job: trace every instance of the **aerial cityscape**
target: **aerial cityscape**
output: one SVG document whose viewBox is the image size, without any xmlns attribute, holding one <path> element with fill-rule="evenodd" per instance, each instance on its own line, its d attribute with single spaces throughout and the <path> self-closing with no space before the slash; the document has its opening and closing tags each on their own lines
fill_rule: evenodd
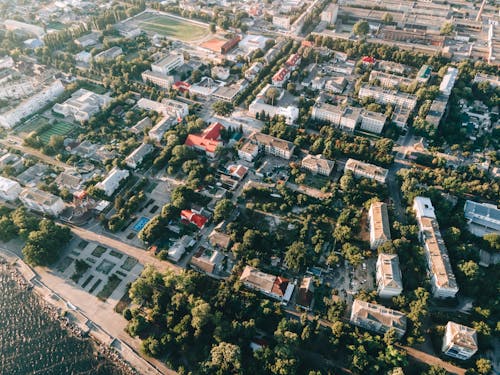
<svg viewBox="0 0 500 375">
<path fill-rule="evenodd" d="M 334 375 L 341 374 L 426 375 L 500 375 L 500 2 L 496 0 L 56 0 L 0 0 L 0 328 L 0 374 L 100 374 Z"/>
</svg>

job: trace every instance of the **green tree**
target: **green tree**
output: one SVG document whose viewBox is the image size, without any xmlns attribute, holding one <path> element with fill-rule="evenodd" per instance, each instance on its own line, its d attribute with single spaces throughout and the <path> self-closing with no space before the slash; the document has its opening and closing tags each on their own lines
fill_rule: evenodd
<svg viewBox="0 0 500 375">
<path fill-rule="evenodd" d="M 297 272 L 303 268 L 306 264 L 307 256 L 306 258 L 307 253 L 307 249 L 304 243 L 300 241 L 295 241 L 288 247 L 285 256 L 285 261 L 288 267 L 294 271 Z"/>
<path fill-rule="evenodd" d="M 227 199 L 221 199 L 216 205 L 214 209 L 214 221 L 216 222 L 220 221 L 224 219 L 228 219 L 230 215 L 233 211 L 235 207 L 231 200 Z"/>
<path fill-rule="evenodd" d="M 275 105 L 274 104 L 275 99 L 279 96 L 279 90 L 275 87 L 271 87 L 266 91 L 265 95 L 268 101 L 271 102 L 271 105 Z"/>
<path fill-rule="evenodd" d="M 233 104 L 228 102 L 222 101 L 218 101 L 213 104 L 212 108 L 216 114 L 222 116 L 226 117 L 230 115 L 233 112 L 234 108 Z"/>
<path fill-rule="evenodd" d="M 454 30 L 454 26 L 452 22 L 447 22 L 443 24 L 440 30 L 440 34 L 443 35 L 450 35 Z"/>
<path fill-rule="evenodd" d="M 353 29 L 354 34 L 359 35 L 357 36 L 363 37 L 367 35 L 368 34 L 370 30 L 369 25 L 367 21 L 360 20 L 354 24 Z"/>
<path fill-rule="evenodd" d="M 240 373 L 241 369 L 241 348 L 237 345 L 226 342 L 222 342 L 212 348 L 210 352 L 210 360 L 206 363 L 206 367 L 209 371 L 209 373 L 213 373 L 217 375 L 227 375 Z"/>
<path fill-rule="evenodd" d="M 216 24 L 212 22 L 212 23 L 209 24 L 209 30 L 211 33 L 215 33 L 216 31 Z"/>
</svg>

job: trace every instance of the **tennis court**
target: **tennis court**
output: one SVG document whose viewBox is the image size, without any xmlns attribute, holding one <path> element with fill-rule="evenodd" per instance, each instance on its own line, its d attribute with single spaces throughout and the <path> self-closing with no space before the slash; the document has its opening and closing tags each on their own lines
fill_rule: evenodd
<svg viewBox="0 0 500 375">
<path fill-rule="evenodd" d="M 147 224 L 150 219 L 146 217 L 140 217 L 137 222 L 134 224 L 133 229 L 134 231 L 138 232 L 143 229 L 146 224 Z"/>
</svg>

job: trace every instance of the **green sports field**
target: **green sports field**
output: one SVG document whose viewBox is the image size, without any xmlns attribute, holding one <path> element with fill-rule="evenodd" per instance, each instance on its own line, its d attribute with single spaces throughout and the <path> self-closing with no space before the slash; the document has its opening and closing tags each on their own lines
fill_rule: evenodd
<svg viewBox="0 0 500 375">
<path fill-rule="evenodd" d="M 39 135 L 40 138 L 46 145 L 49 141 L 51 136 L 54 135 L 62 135 L 64 136 L 71 132 L 75 126 L 69 123 L 60 121 L 54 124 L 47 130 L 43 132 Z"/>
<path fill-rule="evenodd" d="M 156 33 L 163 36 L 175 38 L 187 42 L 202 38 L 203 36 L 207 35 L 208 31 L 207 28 L 203 27 L 187 21 L 182 21 L 166 16 L 160 15 L 141 20 L 138 24 L 138 27 L 148 32 Z"/>
</svg>

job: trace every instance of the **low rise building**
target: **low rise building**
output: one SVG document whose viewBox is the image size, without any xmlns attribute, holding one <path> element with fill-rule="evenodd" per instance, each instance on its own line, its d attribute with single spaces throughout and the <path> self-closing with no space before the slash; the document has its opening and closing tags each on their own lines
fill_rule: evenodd
<svg viewBox="0 0 500 375">
<path fill-rule="evenodd" d="M 0 198 L 7 201 L 15 201 L 18 197 L 22 189 L 20 185 L 17 181 L 14 181 L 4 177 L 0 176 Z"/>
<path fill-rule="evenodd" d="M 110 61 L 115 59 L 119 56 L 123 54 L 123 51 L 121 47 L 115 46 L 99 53 L 94 56 L 94 60 L 98 62 L 105 62 Z"/>
<path fill-rule="evenodd" d="M 355 177 L 361 178 L 361 177 L 365 178 L 372 179 L 380 183 L 385 183 L 388 175 L 388 170 L 378 166 L 371 164 L 363 162 L 351 158 L 347 160 L 345 166 L 344 171 L 352 171 Z"/>
<path fill-rule="evenodd" d="M 391 240 L 390 227 L 387 206 L 384 202 L 375 202 L 370 205 L 370 208 L 368 214 L 369 225 L 370 229 L 370 246 L 372 250 L 374 250 L 384 243 Z"/>
<path fill-rule="evenodd" d="M 142 143 L 140 146 L 133 151 L 125 158 L 125 162 L 127 166 L 133 169 L 137 168 L 142 162 L 145 156 L 146 156 L 154 150 L 154 146 L 148 143 Z"/>
<path fill-rule="evenodd" d="M 350 321 L 353 324 L 368 330 L 383 334 L 392 328 L 395 332 L 397 337 L 401 338 L 405 334 L 407 323 L 406 316 L 401 312 L 384 307 L 384 306 L 367 302 L 357 299 L 355 299 L 352 306 Z"/>
<path fill-rule="evenodd" d="M 74 43 L 78 46 L 82 48 L 85 48 L 96 45 L 99 41 L 100 35 L 102 35 L 98 32 L 91 32 L 88 34 L 86 34 L 79 37 L 74 40 Z"/>
<path fill-rule="evenodd" d="M 166 56 L 158 60 L 151 65 L 151 70 L 154 72 L 159 73 L 163 75 L 168 75 L 173 70 L 183 65 L 184 63 L 184 59 L 183 54 L 170 53 Z"/>
<path fill-rule="evenodd" d="M 259 115 L 263 112 L 271 117 L 278 116 L 282 116 L 285 118 L 285 122 L 290 125 L 294 123 L 297 119 L 299 115 L 299 108 L 290 105 L 286 107 L 277 106 L 266 103 L 266 93 L 272 86 L 269 84 L 267 84 L 256 97 L 249 107 L 249 114 L 253 116 Z"/>
<path fill-rule="evenodd" d="M 24 206 L 31 210 L 39 212 L 56 217 L 65 209 L 65 205 L 61 198 L 57 196 L 47 192 L 41 190 L 37 188 L 26 188 L 20 192 L 19 197 Z"/>
<path fill-rule="evenodd" d="M 449 67 L 447 71 L 447 72 L 443 78 L 439 88 L 439 91 L 443 94 L 447 96 L 450 96 L 452 88 L 454 87 L 456 79 L 458 75 L 458 70 L 457 68 Z"/>
<path fill-rule="evenodd" d="M 282 67 L 273 75 L 272 80 L 272 84 L 277 87 L 283 87 L 283 86 L 290 77 L 290 71 L 286 68 Z"/>
<path fill-rule="evenodd" d="M 301 167 L 315 174 L 320 174 L 325 176 L 329 176 L 334 168 L 335 162 L 327 159 L 320 155 L 308 155 L 303 158 L 301 163 Z"/>
<path fill-rule="evenodd" d="M 192 246 L 195 242 L 191 236 L 185 235 L 184 235 L 177 241 L 171 246 L 169 247 L 168 252 L 168 258 L 174 262 L 178 262 L 181 258 L 185 252 L 188 247 Z"/>
<path fill-rule="evenodd" d="M 314 295 L 314 286 L 312 277 L 304 277 L 301 282 L 301 283 L 297 292 L 296 304 L 301 307 L 310 311 Z"/>
<path fill-rule="evenodd" d="M 167 90 L 171 88 L 174 83 L 174 77 L 171 75 L 164 75 L 161 73 L 156 72 L 149 70 L 142 72 L 141 76 L 144 82 L 150 82 L 157 86 L 158 86 Z"/>
<path fill-rule="evenodd" d="M 215 275 L 219 274 L 222 270 L 222 264 L 225 257 L 222 253 L 216 250 L 201 247 L 193 256 L 190 261 L 190 265 L 194 268 L 200 271 L 210 275 Z"/>
<path fill-rule="evenodd" d="M 185 142 L 186 146 L 194 148 L 197 150 L 205 152 L 207 156 L 211 157 L 211 158 L 215 157 L 216 153 L 219 148 L 223 146 L 223 142 L 221 136 L 221 131 L 226 128 L 219 122 L 215 122 L 205 129 L 202 133 L 198 134 L 189 134 Z"/>
<path fill-rule="evenodd" d="M 379 253 L 376 265 L 376 271 L 377 291 L 380 297 L 385 298 L 391 298 L 397 296 L 402 293 L 403 287 L 402 278 L 398 255 L 394 254 L 389 254 Z"/>
<path fill-rule="evenodd" d="M 63 103 L 56 103 L 52 109 L 55 112 L 65 116 L 71 116 L 76 120 L 82 122 L 87 121 L 105 105 L 111 101 L 110 95 L 101 95 L 82 88 L 73 93 L 71 97 Z"/>
<path fill-rule="evenodd" d="M 486 232 L 491 233 L 495 233 L 500 234 L 500 210 L 495 206 L 491 204 L 482 203 L 478 203 L 470 200 L 467 200 L 464 206 L 464 215 L 467 220 L 469 224 L 473 224 L 479 226 Z"/>
<path fill-rule="evenodd" d="M 478 351 L 478 344 L 476 331 L 469 327 L 450 321 L 449 321 L 446 326 L 445 334 L 443 340 L 442 350 L 444 354 L 459 359 L 464 360 L 468 359 Z"/>
<path fill-rule="evenodd" d="M 181 220 L 190 223 L 194 225 L 199 229 L 203 229 L 208 220 L 208 218 L 190 209 L 188 211 L 187 209 L 181 211 Z"/>
<path fill-rule="evenodd" d="M 110 197 L 116 190 L 119 186 L 121 182 L 129 176 L 129 171 L 120 169 L 114 167 L 108 174 L 106 178 L 102 181 L 96 184 L 95 187 L 103 191 L 106 196 Z"/>
<path fill-rule="evenodd" d="M 361 98 L 366 98 L 370 97 L 374 98 L 377 103 L 384 104 L 391 104 L 398 105 L 411 110 L 415 108 L 417 101 L 417 97 L 414 95 L 387 89 L 382 88 L 375 86 L 367 84 L 363 84 L 360 89 L 358 96 Z"/>
<path fill-rule="evenodd" d="M 499 76 L 483 74 L 484 73 L 477 73 L 475 77 L 473 82 L 476 83 L 487 82 L 489 83 L 491 87 L 495 88 L 500 86 L 500 80 Z"/>
<path fill-rule="evenodd" d="M 423 83 L 427 83 L 431 75 L 432 69 L 432 67 L 428 65 L 423 65 L 418 72 L 416 78 L 417 81 Z"/>
<path fill-rule="evenodd" d="M 240 281 L 247 287 L 260 292 L 267 296 L 280 301 L 284 303 L 288 303 L 293 293 L 294 288 L 294 284 L 284 277 L 271 275 L 263 272 L 251 266 L 246 266 L 240 277 Z"/>
<path fill-rule="evenodd" d="M 265 153 L 279 157 L 288 160 L 290 159 L 292 155 L 295 148 L 295 145 L 291 142 L 265 134 L 258 132 L 253 132 L 249 137 L 249 142 L 258 145 L 259 149 L 263 149 Z"/>
<path fill-rule="evenodd" d="M 385 125 L 387 118 L 384 114 L 372 111 L 363 110 L 360 115 L 361 121 L 360 125 L 360 129 L 377 134 L 381 133 Z"/>
</svg>

